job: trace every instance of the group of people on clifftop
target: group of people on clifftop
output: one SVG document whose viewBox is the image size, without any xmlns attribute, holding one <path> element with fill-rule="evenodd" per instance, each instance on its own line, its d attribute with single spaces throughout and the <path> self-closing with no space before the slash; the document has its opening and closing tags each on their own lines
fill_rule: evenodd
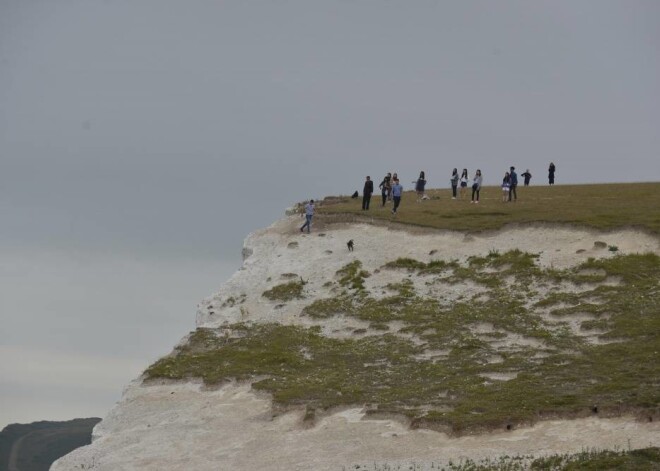
<svg viewBox="0 0 660 471">
<path fill-rule="evenodd" d="M 379 185 L 381 192 L 382 201 L 381 206 L 385 206 L 386 202 L 392 200 L 393 204 L 392 213 L 396 215 L 401 199 L 401 193 L 402 189 L 396 172 L 392 173 L 388 172 Z M 501 187 L 503 195 L 502 202 L 517 201 L 518 175 L 515 171 L 515 167 L 511 166 L 504 176 Z M 464 198 L 470 181 L 468 170 L 464 168 L 459 176 L 458 170 L 454 167 L 450 180 L 452 191 L 452 199 L 457 199 L 460 191 L 460 199 Z M 483 181 L 481 170 L 477 169 L 471 180 L 471 203 L 478 203 L 480 198 L 480 192 Z M 369 210 L 371 197 L 374 192 L 374 183 L 368 175 L 364 184 L 363 193 L 362 210 Z M 426 179 L 424 171 L 421 171 L 418 179 L 414 183 L 418 202 L 428 198 L 425 194 Z M 554 185 L 556 166 L 551 161 L 548 171 L 548 181 L 550 185 Z M 529 186 L 532 176 L 529 169 L 520 175 L 524 180 L 524 185 Z M 354 197 L 358 196 L 356 191 Z"/>
<path fill-rule="evenodd" d="M 403 187 L 396 172 L 388 172 L 378 186 L 381 192 L 381 208 L 389 201 L 393 201 L 392 214 L 396 215 L 401 202 Z M 513 202 L 517 201 L 518 176 L 513 165 L 505 173 L 501 184 L 502 194 L 502 202 Z M 465 167 L 459 177 L 458 169 L 454 167 L 450 180 L 452 191 L 452 199 L 457 200 L 460 186 L 460 199 L 464 199 L 467 191 L 469 179 L 468 171 Z M 471 190 L 471 203 L 479 204 L 481 187 L 483 180 L 481 170 L 477 169 L 472 179 Z M 366 176 L 363 189 L 362 210 L 369 210 L 372 196 L 374 192 L 374 183 L 370 176 Z M 425 193 L 426 180 L 424 171 L 421 171 L 418 179 L 414 182 L 418 202 L 429 198 Z M 305 229 L 309 234 L 315 209 L 313 199 L 304 206 L 306 221 L 300 229 L 302 233 Z M 551 162 L 548 169 L 548 185 L 554 185 L 556 168 L 555 164 Z M 529 169 L 520 175 L 524 180 L 524 186 L 529 186 L 532 176 Z M 357 191 L 353 195 L 353 199 L 359 196 Z"/>
</svg>

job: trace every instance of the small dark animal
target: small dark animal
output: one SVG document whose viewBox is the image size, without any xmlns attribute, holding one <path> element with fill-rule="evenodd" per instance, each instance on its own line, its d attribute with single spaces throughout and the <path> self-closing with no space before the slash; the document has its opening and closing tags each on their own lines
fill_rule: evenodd
<svg viewBox="0 0 660 471">
<path fill-rule="evenodd" d="M 356 191 L 352 194 L 351 198 L 355 199 L 358 198 L 359 194 L 358 191 Z"/>
<path fill-rule="evenodd" d="M 354 247 L 354 243 L 352 239 L 347 242 L 347 246 L 349 251 L 353 251 Z"/>
</svg>

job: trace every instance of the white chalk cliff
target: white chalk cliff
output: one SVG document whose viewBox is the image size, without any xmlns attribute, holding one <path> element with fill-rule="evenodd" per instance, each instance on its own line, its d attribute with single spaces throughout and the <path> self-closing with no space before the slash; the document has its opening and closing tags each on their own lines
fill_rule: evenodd
<svg viewBox="0 0 660 471">
<path fill-rule="evenodd" d="M 122 399 L 94 429 L 92 444 L 76 450 L 53 464 L 52 471 L 89 469 L 102 470 L 343 470 L 361 463 L 386 463 L 393 466 L 416 462 L 419 470 L 467 457 L 476 459 L 488 456 L 577 452 L 586 448 L 644 447 L 660 445 L 660 421 L 645 423 L 628 416 L 542 421 L 532 426 L 457 437 L 426 429 L 414 429 L 394 418 L 366 418 L 361 404 L 324 414 L 312 426 L 303 423 L 304 408 L 274 414 L 270 395 L 253 391 L 249 383 L 233 383 L 214 388 L 204 386 L 201 381 L 145 382 L 139 377 L 126 387 Z M 614 256 L 611 252 L 593 247 L 597 239 L 617 247 L 620 254 L 652 252 L 660 255 L 660 243 L 656 237 L 630 229 L 602 233 L 572 228 L 522 227 L 471 235 L 448 231 L 416 230 L 359 223 L 331 224 L 308 235 L 299 233 L 300 216 L 289 216 L 264 229 L 249 235 L 245 242 L 243 266 L 223 285 L 219 292 L 201 302 L 196 315 L 197 327 L 216 327 L 243 321 L 322 326 L 323 335 L 343 338 L 353 335 L 356 329 L 366 329 L 359 335 L 368 335 L 368 324 L 342 315 L 318 321 L 300 315 L 303 308 L 314 300 L 333 296 L 327 284 L 344 265 L 356 259 L 373 275 L 364 281 L 373 293 L 402 275 L 397 271 L 379 270 L 385 263 L 403 256 L 419 260 L 463 260 L 472 255 L 483 256 L 493 249 L 502 252 L 513 249 L 540 254 L 538 264 L 543 267 L 568 268 L 589 259 Z M 294 273 L 305 280 L 305 299 L 282 302 L 268 300 L 261 294 L 281 282 L 285 273 Z M 441 288 L 444 301 L 477 295 L 479 286 L 469 283 Z M 430 286 L 412 277 L 415 288 L 429 296 L 440 296 L 437 285 Z M 347 251 L 346 240 L 355 241 L 355 252 Z"/>
</svg>

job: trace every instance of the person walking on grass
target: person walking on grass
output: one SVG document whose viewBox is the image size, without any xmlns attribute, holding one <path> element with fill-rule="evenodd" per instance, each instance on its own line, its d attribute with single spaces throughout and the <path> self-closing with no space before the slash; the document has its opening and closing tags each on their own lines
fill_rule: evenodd
<svg viewBox="0 0 660 471">
<path fill-rule="evenodd" d="M 310 233 L 311 228 L 311 224 L 315 209 L 314 204 L 314 200 L 310 200 L 308 204 L 306 204 L 304 208 L 306 220 L 305 224 L 300 228 L 300 232 L 303 232 L 306 227 L 307 229 L 307 233 Z"/>
<path fill-rule="evenodd" d="M 425 199 L 425 193 L 424 195 L 426 182 L 425 176 L 425 172 L 421 171 L 418 179 L 415 183 L 415 189 L 417 193 L 417 200 L 418 202 L 424 199 Z"/>
<path fill-rule="evenodd" d="M 517 175 L 515 171 L 515 167 L 511 166 L 510 169 L 510 188 L 508 200 L 509 202 L 512 201 L 512 195 L 514 201 L 517 201 L 517 192 L 516 190 L 518 182 Z"/>
<path fill-rule="evenodd" d="M 529 185 L 532 175 L 529 170 L 528 168 L 524 173 L 521 174 L 522 177 L 524 177 L 524 186 L 529 186 Z"/>
<path fill-rule="evenodd" d="M 370 178 L 370 176 L 366 176 L 366 180 L 364 185 L 363 192 L 362 210 L 369 210 L 371 196 L 374 190 L 373 183 Z"/>
<path fill-rule="evenodd" d="M 396 215 L 398 208 L 400 204 L 403 190 L 403 188 L 400 184 L 398 179 L 394 179 L 394 185 L 392 185 L 392 195 L 394 203 L 392 211 L 392 215 Z"/>
<path fill-rule="evenodd" d="M 464 199 L 466 190 L 467 189 L 469 177 L 468 176 L 468 171 L 467 169 L 463 169 L 460 179 L 460 183 L 461 191 L 460 195 L 461 199 Z"/>
<path fill-rule="evenodd" d="M 509 172 L 505 172 L 504 178 L 503 179 L 501 189 L 502 187 L 502 199 L 503 203 L 508 201 L 510 186 L 510 176 Z"/>
<path fill-rule="evenodd" d="M 475 175 L 473 179 L 472 190 L 472 196 L 471 203 L 479 203 L 480 194 L 480 190 L 482 183 L 482 177 L 480 169 L 477 169 Z M 476 194 L 476 200 L 474 199 Z"/>
<path fill-rule="evenodd" d="M 548 172 L 548 177 L 549 185 L 554 185 L 555 179 L 555 172 L 556 168 L 554 163 L 552 161 L 549 166 Z"/>
<path fill-rule="evenodd" d="M 381 189 L 382 201 L 382 205 L 380 205 L 384 207 L 389 195 L 391 187 L 391 173 L 388 172 L 381 183 L 380 182 L 379 188 Z"/>
<path fill-rule="evenodd" d="M 452 199 L 455 200 L 457 196 L 457 189 L 459 181 L 459 176 L 457 170 L 457 168 L 454 168 L 452 174 L 450 181 L 451 182 L 452 192 Z"/>
</svg>

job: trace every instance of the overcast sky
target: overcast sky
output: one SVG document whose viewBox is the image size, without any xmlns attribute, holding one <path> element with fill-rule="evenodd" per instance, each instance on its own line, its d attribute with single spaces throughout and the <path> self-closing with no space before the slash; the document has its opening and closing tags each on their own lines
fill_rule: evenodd
<svg viewBox="0 0 660 471">
<path fill-rule="evenodd" d="M 485 184 L 496 184 L 508 166 L 532 170 L 532 184 L 545 184 L 549 161 L 557 164 L 557 183 L 657 181 L 660 175 L 660 1 L 644 1 L 331 1 L 0 0 L 0 378 L 0 428 L 8 423 L 104 415 L 121 394 L 123 386 L 194 327 L 195 303 L 215 290 L 239 266 L 242 240 L 248 232 L 271 223 L 293 202 L 307 198 L 355 191 L 368 173 L 378 182 L 386 171 L 397 171 L 406 186 L 424 169 L 431 187 L 446 187 L 452 167 L 482 168 Z"/>
</svg>

